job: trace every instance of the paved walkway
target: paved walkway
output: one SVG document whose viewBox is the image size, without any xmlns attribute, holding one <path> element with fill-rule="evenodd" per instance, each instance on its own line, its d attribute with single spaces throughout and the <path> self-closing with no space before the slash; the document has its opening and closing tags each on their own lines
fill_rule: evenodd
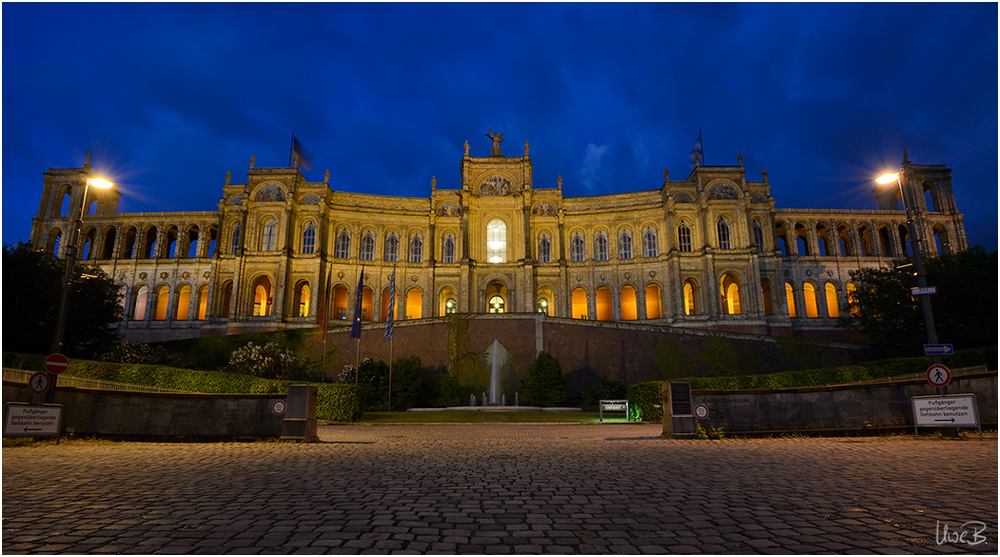
<svg viewBox="0 0 1000 557">
<path fill-rule="evenodd" d="M 3 553 L 251 554 L 256 553 L 700 553 L 997 553 L 998 441 L 940 441 L 908 437 L 849 439 L 785 439 L 705 441 L 661 439 L 659 425 L 540 425 L 484 424 L 480 425 L 321 426 L 322 443 L 304 445 L 283 443 L 165 444 L 91 442 L 3 449 Z"/>
</svg>

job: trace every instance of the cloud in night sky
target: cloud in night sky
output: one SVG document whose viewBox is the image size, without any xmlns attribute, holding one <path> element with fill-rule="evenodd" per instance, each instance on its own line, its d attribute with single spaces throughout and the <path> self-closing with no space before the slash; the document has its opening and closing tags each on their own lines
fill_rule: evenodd
<svg viewBox="0 0 1000 557">
<path fill-rule="evenodd" d="M 318 182 L 329 168 L 333 189 L 417 197 L 429 197 L 431 175 L 444 190 L 460 187 L 458 167 L 466 140 L 474 157 L 490 154 L 486 128 L 504 133 L 503 154 L 520 157 L 528 140 L 536 187 L 553 187 L 561 174 L 567 196 L 657 189 L 665 166 L 677 180 L 690 172 L 688 156 L 701 129 L 708 165 L 735 165 L 741 151 L 749 180 L 758 180 L 765 166 L 779 207 L 874 209 L 872 176 L 900 165 L 904 146 L 916 164 L 948 164 L 970 242 L 997 249 L 997 4 L 989 4 L 129 4 L 4 4 L 3 16 L 3 243 L 27 240 L 41 189 L 41 174 L 49 168 L 78 167 L 91 150 L 95 168 L 122 186 L 122 212 L 214 210 L 227 170 L 241 183 L 252 153 L 259 167 L 287 165 L 291 132 L 309 150 L 315 166 L 304 176 Z"/>
</svg>

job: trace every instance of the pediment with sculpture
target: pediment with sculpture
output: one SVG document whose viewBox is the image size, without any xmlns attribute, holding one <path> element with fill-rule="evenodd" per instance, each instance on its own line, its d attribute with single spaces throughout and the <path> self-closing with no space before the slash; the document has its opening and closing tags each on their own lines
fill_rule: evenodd
<svg viewBox="0 0 1000 557">
<path fill-rule="evenodd" d="M 510 180 L 502 176 L 494 175 L 484 179 L 479 185 L 478 192 L 480 196 L 511 196 L 514 192 L 513 186 Z"/>
</svg>

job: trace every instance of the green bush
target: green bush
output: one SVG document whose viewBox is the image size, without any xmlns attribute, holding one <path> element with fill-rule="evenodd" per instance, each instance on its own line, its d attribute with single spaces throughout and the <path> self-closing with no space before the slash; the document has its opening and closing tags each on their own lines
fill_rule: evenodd
<svg viewBox="0 0 1000 557">
<path fill-rule="evenodd" d="M 282 381 L 217 371 L 190 370 L 157 365 L 129 364 L 70 359 L 70 365 L 64 375 L 83 377 L 192 392 L 223 394 L 286 394 L 289 385 L 302 382 L 286 380 Z M 345 421 L 355 421 L 361 417 L 361 407 L 357 389 L 354 385 L 318 384 L 317 418 L 322 420 Z M 44 356 L 28 355 L 4 352 L 3 365 L 7 367 L 37 371 L 44 369 Z"/>
<path fill-rule="evenodd" d="M 521 391 L 525 404 L 531 406 L 540 406 L 555 407 L 564 405 L 567 397 L 567 383 L 563 375 L 560 360 L 544 352 L 540 352 L 535 361 L 527 370 L 527 375 L 521 385 Z"/>
<path fill-rule="evenodd" d="M 653 381 L 629 386 L 627 397 L 629 401 L 630 411 L 630 418 L 636 421 L 653 422 L 661 421 L 663 415 L 661 382 Z"/>
<path fill-rule="evenodd" d="M 231 356 L 226 371 L 268 379 L 291 380 L 302 380 L 307 378 L 305 369 L 290 349 L 282 347 L 272 341 L 264 345 L 256 345 L 251 341 L 246 345 L 234 351 Z"/>
</svg>

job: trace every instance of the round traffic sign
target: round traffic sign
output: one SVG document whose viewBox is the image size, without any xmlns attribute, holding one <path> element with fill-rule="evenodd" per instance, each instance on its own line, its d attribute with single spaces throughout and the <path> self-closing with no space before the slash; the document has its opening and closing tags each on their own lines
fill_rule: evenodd
<svg viewBox="0 0 1000 557">
<path fill-rule="evenodd" d="M 926 377 L 929 384 L 935 387 L 945 387 L 950 383 L 951 377 L 950 369 L 942 364 L 932 364 L 927 370 Z"/>
<path fill-rule="evenodd" d="M 48 389 L 50 385 L 49 375 L 44 372 L 34 372 L 29 379 L 28 385 L 30 390 L 33 394 L 40 395 L 45 393 Z"/>
<path fill-rule="evenodd" d="M 277 415 L 281 415 L 285 412 L 286 408 L 286 404 L 284 400 L 277 400 L 272 403 L 271 408 L 273 414 Z"/>
<path fill-rule="evenodd" d="M 57 374 L 61 373 L 67 369 L 69 363 L 67 358 L 62 353 L 53 353 L 46 358 L 44 362 L 44 367 L 47 372 L 53 374 Z"/>
<path fill-rule="evenodd" d="M 709 411 L 708 407 L 704 404 L 699 404 L 694 408 L 695 416 L 699 419 L 705 419 L 709 416 Z"/>
</svg>

